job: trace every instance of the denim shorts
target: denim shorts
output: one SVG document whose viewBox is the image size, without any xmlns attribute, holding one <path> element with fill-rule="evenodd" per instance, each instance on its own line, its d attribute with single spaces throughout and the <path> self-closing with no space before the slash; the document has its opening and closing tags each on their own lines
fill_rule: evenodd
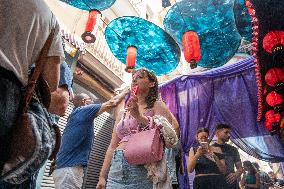
<svg viewBox="0 0 284 189">
<path fill-rule="evenodd" d="M 107 182 L 106 189 L 152 189 L 153 187 L 153 182 L 149 179 L 147 177 L 147 171 L 144 167 L 143 165 L 130 165 L 124 158 L 123 150 L 115 150 L 113 156 L 111 163 L 110 171 L 109 172 Z"/>
</svg>

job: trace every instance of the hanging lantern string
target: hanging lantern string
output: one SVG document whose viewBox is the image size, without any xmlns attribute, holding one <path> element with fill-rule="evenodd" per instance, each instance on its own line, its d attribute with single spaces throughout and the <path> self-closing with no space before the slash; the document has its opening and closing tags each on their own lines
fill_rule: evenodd
<svg viewBox="0 0 284 189">
<path fill-rule="evenodd" d="M 110 28 L 121 40 L 122 38 L 114 29 Z M 104 24 L 108 25 L 108 23 L 106 23 L 101 17 L 100 19 Z"/>
</svg>

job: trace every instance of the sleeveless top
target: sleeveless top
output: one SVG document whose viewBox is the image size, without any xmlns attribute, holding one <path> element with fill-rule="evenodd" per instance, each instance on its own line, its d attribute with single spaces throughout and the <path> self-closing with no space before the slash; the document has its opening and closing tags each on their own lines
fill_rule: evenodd
<svg viewBox="0 0 284 189">
<path fill-rule="evenodd" d="M 219 169 L 216 163 L 213 161 L 209 159 L 204 155 L 203 155 L 199 157 L 196 163 L 195 170 L 196 175 L 201 174 L 222 174 Z M 220 160 L 225 158 L 224 157 L 223 154 L 218 153 L 214 152 L 214 153 Z M 193 148 L 194 152 L 195 154 L 197 150 L 197 148 Z"/>
<path fill-rule="evenodd" d="M 117 125 L 116 130 L 118 137 L 122 140 L 119 142 L 127 142 L 132 133 L 136 133 L 139 128 L 139 125 L 135 118 L 132 115 L 124 113 L 124 115 L 120 121 Z M 152 109 L 150 109 L 143 114 L 146 116 L 150 116 L 151 118 L 154 114 L 154 113 Z"/>
<path fill-rule="evenodd" d="M 245 183 L 248 184 L 256 184 L 256 178 L 255 173 L 247 173 L 245 179 Z M 253 188 L 246 186 L 245 185 L 244 189 L 260 189 L 258 188 Z"/>
</svg>

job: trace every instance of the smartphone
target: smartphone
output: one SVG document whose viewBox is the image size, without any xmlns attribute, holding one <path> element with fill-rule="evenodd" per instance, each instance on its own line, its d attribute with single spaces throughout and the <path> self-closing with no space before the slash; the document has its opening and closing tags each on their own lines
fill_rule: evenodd
<svg viewBox="0 0 284 189">
<path fill-rule="evenodd" d="M 138 90 L 138 86 L 134 86 L 133 88 L 132 86 L 131 95 L 131 96 L 136 95 L 137 95 Z"/>
<path fill-rule="evenodd" d="M 209 148 L 208 142 L 200 142 L 200 146 L 205 149 L 206 149 L 207 152 Z"/>
<path fill-rule="evenodd" d="M 131 88 L 131 92 L 130 95 L 127 95 L 125 101 L 126 101 L 125 106 L 127 106 L 129 101 L 130 100 L 132 96 L 137 95 L 138 90 L 138 86 L 135 86 Z"/>
</svg>

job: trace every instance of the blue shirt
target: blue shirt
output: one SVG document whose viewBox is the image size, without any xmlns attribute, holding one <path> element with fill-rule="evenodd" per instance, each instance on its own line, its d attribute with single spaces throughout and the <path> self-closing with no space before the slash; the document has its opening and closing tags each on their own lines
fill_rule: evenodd
<svg viewBox="0 0 284 189">
<path fill-rule="evenodd" d="M 60 149 L 57 156 L 56 163 L 57 169 L 66 167 L 83 166 L 87 166 L 89 155 L 92 147 L 94 136 L 94 132 L 93 128 L 94 124 L 94 119 L 97 113 L 101 109 L 101 104 L 92 104 L 75 108 L 68 118 L 68 122 L 62 136 L 61 144 Z"/>
<path fill-rule="evenodd" d="M 65 85 L 68 89 L 68 90 L 71 94 L 72 89 L 73 79 L 73 74 L 70 68 L 66 62 L 63 62 L 60 67 L 60 77 L 59 86 L 63 86 Z"/>
</svg>

